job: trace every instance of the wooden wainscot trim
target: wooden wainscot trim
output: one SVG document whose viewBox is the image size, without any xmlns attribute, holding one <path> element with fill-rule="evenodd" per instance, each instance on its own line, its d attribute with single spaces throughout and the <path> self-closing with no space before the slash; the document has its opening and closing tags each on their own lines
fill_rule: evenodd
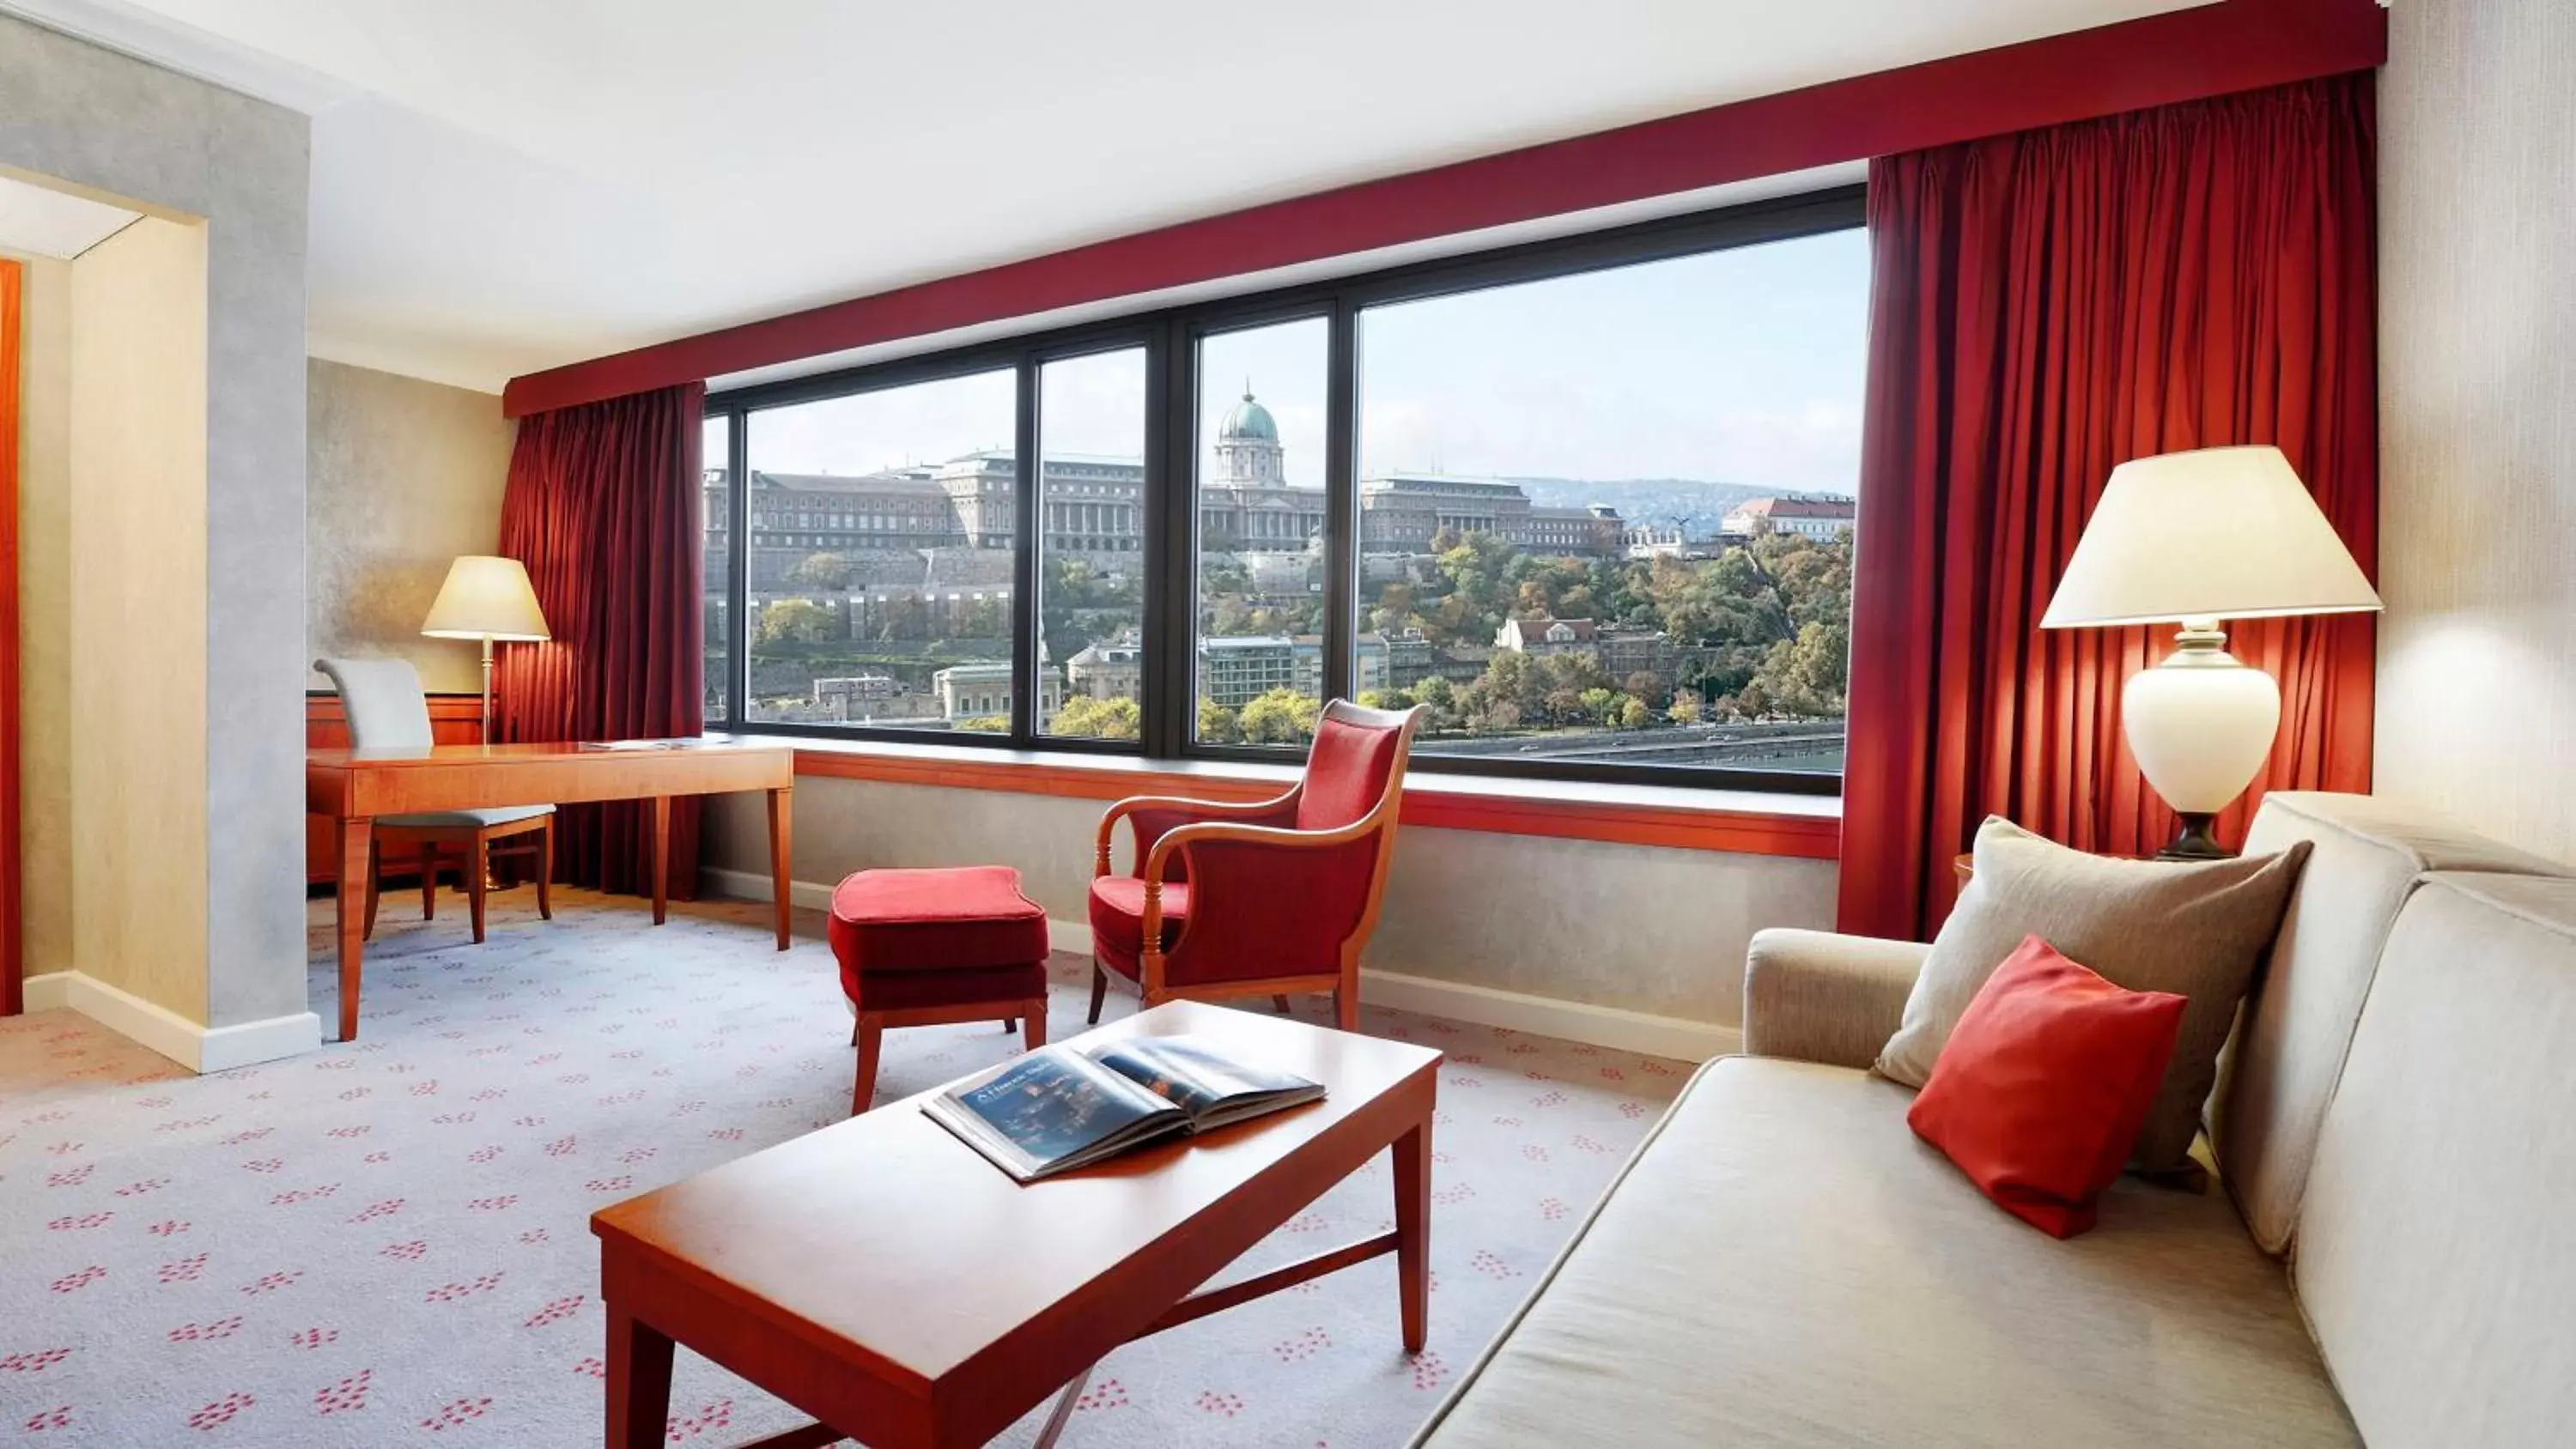
<svg viewBox="0 0 2576 1449">
<path fill-rule="evenodd" d="M 1675 798 L 1691 792 L 1609 788 L 1601 799 L 1518 792 L 1488 779 L 1416 772 L 1408 777 L 1401 805 L 1401 822 L 1417 827 L 1477 831 L 1692 850 L 1830 860 L 1839 854 L 1839 811 L 1828 801 L 1800 808 L 1736 802 L 1710 791 L 1708 805 Z M 1137 795 L 1173 795 L 1223 802 L 1253 802 L 1274 798 L 1290 783 L 1287 776 L 1249 777 L 1211 771 L 1162 769 L 1120 761 L 1070 763 L 1004 756 L 974 760 L 953 749 L 931 754 L 825 747 L 796 750 L 797 775 L 1110 801 Z M 1655 799 L 1619 798 L 1649 794 Z"/>
</svg>

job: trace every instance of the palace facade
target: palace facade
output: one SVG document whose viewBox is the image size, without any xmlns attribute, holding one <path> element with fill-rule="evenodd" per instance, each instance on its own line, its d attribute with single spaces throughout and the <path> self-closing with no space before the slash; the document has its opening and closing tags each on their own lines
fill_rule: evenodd
<svg viewBox="0 0 2576 1449">
<path fill-rule="evenodd" d="M 868 560 L 929 550 L 1010 550 L 1016 531 L 1016 460 L 1008 450 L 986 450 L 927 465 L 852 476 L 752 471 L 748 499 L 751 581 L 755 588 L 776 587 L 815 554 L 838 554 L 866 573 Z M 1427 553 L 1442 531 L 1490 533 L 1517 547 L 1554 554 L 1614 557 L 1624 548 L 1624 524 L 1614 508 L 1534 506 L 1523 487 L 1505 480 L 1400 472 L 1360 481 L 1361 549 L 1378 554 Z M 1200 487 L 1200 547 L 1211 554 L 1290 553 L 1306 550 L 1324 532 L 1326 513 L 1324 491 L 1289 483 L 1275 419 L 1248 391 L 1223 421 L 1215 445 L 1215 475 Z M 1048 552 L 1131 566 L 1144 547 L 1144 468 L 1140 459 L 1051 453 L 1040 462 L 1041 527 Z M 730 536 L 724 472 L 710 468 L 704 481 L 709 578 L 722 578 Z"/>
</svg>

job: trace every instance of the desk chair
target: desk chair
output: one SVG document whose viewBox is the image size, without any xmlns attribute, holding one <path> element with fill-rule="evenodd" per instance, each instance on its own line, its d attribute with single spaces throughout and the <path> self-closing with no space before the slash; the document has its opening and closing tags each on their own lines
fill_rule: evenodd
<svg viewBox="0 0 2576 1449">
<path fill-rule="evenodd" d="M 540 917 L 551 920 L 550 880 L 553 863 L 553 804 L 457 810 L 377 817 L 369 859 L 364 934 L 371 939 L 377 913 L 385 845 L 414 846 L 419 851 L 423 919 L 434 920 L 436 883 L 442 854 L 455 854 L 460 883 L 468 895 L 473 941 L 482 944 L 486 935 L 486 893 L 490 860 L 496 857 L 532 856 Z M 331 679 L 343 703 L 353 749 L 428 748 L 434 741 L 425 695 L 412 664 L 400 659 L 316 659 L 315 668 Z"/>
</svg>

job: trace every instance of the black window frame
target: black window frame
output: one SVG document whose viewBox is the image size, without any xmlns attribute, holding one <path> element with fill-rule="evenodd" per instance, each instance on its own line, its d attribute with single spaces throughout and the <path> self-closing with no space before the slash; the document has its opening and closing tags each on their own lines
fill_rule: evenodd
<svg viewBox="0 0 2576 1449">
<path fill-rule="evenodd" d="M 1294 763 L 1294 747 L 1203 744 L 1195 741 L 1200 339 L 1317 316 L 1327 320 L 1325 699 L 1350 696 L 1357 636 L 1359 323 L 1367 309 L 1860 228 L 1865 222 L 1863 186 L 1851 185 L 1468 253 L 1193 304 L 1146 309 L 1109 320 L 1047 330 L 708 394 L 705 412 L 731 416 L 725 715 L 707 728 L 779 735 L 1128 756 L 1151 762 L 1202 760 Z M 1013 707 L 1009 732 L 941 731 L 897 726 L 745 722 L 748 650 L 749 435 L 752 418 L 768 409 L 1006 369 L 1016 370 Z M 1036 733 L 1042 531 L 1038 446 L 1043 433 L 1041 370 L 1049 361 L 1142 348 L 1146 371 L 1142 508 L 1144 656 L 1138 741 Z M 1412 768 L 1431 772 L 1567 782 L 1829 795 L 1842 792 L 1841 773 L 1513 759 L 1418 751 Z"/>
</svg>

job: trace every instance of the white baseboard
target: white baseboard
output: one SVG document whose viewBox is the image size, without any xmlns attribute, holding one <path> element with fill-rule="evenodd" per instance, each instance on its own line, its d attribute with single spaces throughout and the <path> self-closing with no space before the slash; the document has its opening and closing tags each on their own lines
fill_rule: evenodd
<svg viewBox="0 0 2576 1449">
<path fill-rule="evenodd" d="M 1741 1031 L 1732 1027 L 1363 967 L 1360 992 L 1364 1003 L 1457 1021 L 1558 1038 L 1618 1050 L 1695 1062 L 1741 1051 Z"/>
<path fill-rule="evenodd" d="M 310 1011 L 217 1028 L 206 1028 L 162 1007 L 75 970 L 28 977 L 23 986 L 27 1010 L 71 1009 L 193 1071 L 213 1073 L 312 1051 L 320 1044 L 320 1018 Z"/>
<path fill-rule="evenodd" d="M 1741 1033 L 1737 1028 L 1438 979 L 1363 968 L 1360 994 L 1365 1003 L 1468 1023 L 1554 1037 L 1607 1048 L 1696 1062 L 1741 1050 Z M 759 873 L 709 868 L 701 873 L 712 894 L 768 902 L 773 894 L 770 878 Z M 1050 949 L 1088 956 L 1092 950 L 1088 924 L 1049 917 Z M 791 900 L 800 907 L 828 908 L 831 887 L 797 880 L 791 884 Z"/>
<path fill-rule="evenodd" d="M 733 899 L 769 902 L 774 898 L 772 878 L 763 873 L 702 866 L 700 874 L 703 892 Z M 828 909 L 833 886 L 805 881 L 791 881 L 790 891 L 791 905 L 818 910 Z"/>
</svg>

